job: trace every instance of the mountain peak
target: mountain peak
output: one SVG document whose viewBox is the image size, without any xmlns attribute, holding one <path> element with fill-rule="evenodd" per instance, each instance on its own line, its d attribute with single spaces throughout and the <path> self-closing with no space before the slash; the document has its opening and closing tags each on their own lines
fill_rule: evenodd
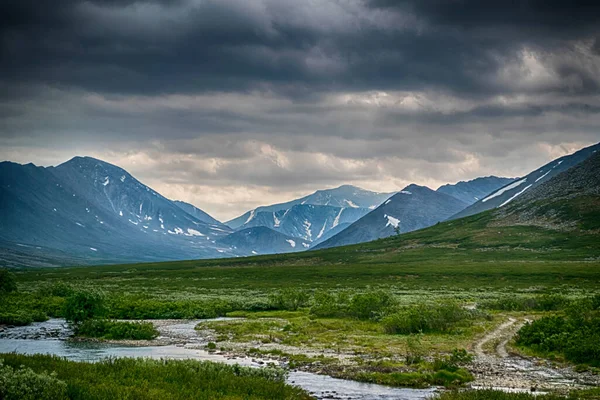
<svg viewBox="0 0 600 400">
<path fill-rule="evenodd" d="M 431 191 L 433 190 L 426 186 L 424 186 L 418 185 L 413 183 L 407 186 L 403 189 L 401 190 L 406 192 L 409 191 Z"/>
</svg>

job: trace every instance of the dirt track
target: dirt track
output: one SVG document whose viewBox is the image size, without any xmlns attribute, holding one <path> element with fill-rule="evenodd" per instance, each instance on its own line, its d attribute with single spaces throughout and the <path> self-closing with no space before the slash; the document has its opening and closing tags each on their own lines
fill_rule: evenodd
<svg viewBox="0 0 600 400">
<path fill-rule="evenodd" d="M 545 360 L 523 357 L 509 353 L 507 345 L 523 325 L 529 321 L 525 318 L 516 319 L 511 317 L 492 331 L 488 333 L 473 345 L 475 356 L 471 369 L 476 379 L 471 386 L 476 387 L 492 387 L 512 389 L 527 391 L 532 390 L 556 390 L 565 392 L 571 389 L 590 385 L 595 386 L 600 385 L 600 378 L 594 375 L 577 373 L 571 368 L 563 368 L 555 366 Z M 494 344 L 490 349 L 489 343 Z"/>
</svg>

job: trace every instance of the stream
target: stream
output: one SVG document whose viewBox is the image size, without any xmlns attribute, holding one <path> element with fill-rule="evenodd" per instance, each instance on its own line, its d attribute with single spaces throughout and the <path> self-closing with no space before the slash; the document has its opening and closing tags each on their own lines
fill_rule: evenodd
<svg viewBox="0 0 600 400">
<path fill-rule="evenodd" d="M 0 332 L 0 353 L 41 354 L 52 354 L 76 361 L 94 362 L 108 357 L 134 357 L 180 359 L 192 359 L 226 363 L 252 367 L 261 367 L 273 361 L 245 357 L 233 358 L 194 347 L 204 343 L 193 327 L 200 321 L 189 321 L 161 326 L 157 326 L 161 336 L 156 339 L 174 338 L 181 343 L 157 346 L 132 346 L 105 343 L 68 341 L 72 333 L 65 321 L 60 319 L 50 319 L 49 321 L 37 323 L 23 327 L 6 328 Z M 288 383 L 302 388 L 318 399 L 361 400 L 408 400 L 427 399 L 434 396 L 436 389 L 415 389 L 393 388 L 381 385 L 363 383 L 300 371 L 290 371 L 287 379 Z"/>
</svg>

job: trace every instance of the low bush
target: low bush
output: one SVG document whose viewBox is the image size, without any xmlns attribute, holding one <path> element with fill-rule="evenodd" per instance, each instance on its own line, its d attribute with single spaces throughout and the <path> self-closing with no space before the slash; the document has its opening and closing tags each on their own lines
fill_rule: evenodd
<svg viewBox="0 0 600 400">
<path fill-rule="evenodd" d="M 312 398 L 301 389 L 286 384 L 284 370 L 269 368 L 250 368 L 217 363 L 188 360 L 158 360 L 125 358 L 107 359 L 94 363 L 68 361 L 59 357 L 44 355 L 32 355 L 4 354 L 5 364 L 15 368 L 22 365 L 38 374 L 44 371 L 54 371 L 53 379 L 62 380 L 66 383 L 69 400 L 107 399 L 184 400 L 190 399 L 205 400 L 250 399 L 257 400 L 307 400 Z M 34 397 L 38 399 L 63 399 L 60 394 L 50 397 Z"/>
<path fill-rule="evenodd" d="M 77 291 L 72 293 L 66 300 L 64 313 L 67 321 L 78 324 L 90 319 L 101 317 L 105 314 L 106 310 L 105 306 L 104 297 L 102 293 L 95 291 Z"/>
<path fill-rule="evenodd" d="M 135 322 L 117 321 L 98 319 L 87 320 L 77 326 L 76 333 L 79 336 L 98 338 L 110 340 L 152 340 L 158 336 L 158 332 L 150 322 Z"/>
<path fill-rule="evenodd" d="M 357 294 L 352 297 L 348 305 L 348 314 L 353 317 L 358 319 L 365 320 L 369 319 L 376 320 L 380 319 L 394 304 L 392 297 L 388 293 L 381 291 L 373 291 L 364 293 Z"/>
<path fill-rule="evenodd" d="M 572 304 L 563 315 L 547 316 L 527 324 L 522 327 L 517 334 L 516 339 L 517 344 L 541 353 L 556 353 L 562 355 L 566 359 L 573 362 L 600 366 L 600 311 L 594 299 L 584 299 Z"/>
<path fill-rule="evenodd" d="M 511 311 L 554 311 L 566 309 L 571 303 L 567 297 L 559 294 L 551 294 L 547 295 L 544 295 L 532 297 L 527 297 L 507 296 L 492 300 L 485 301 L 481 303 L 481 308 L 494 310 Z"/>
<path fill-rule="evenodd" d="M 33 320 L 32 316 L 24 312 L 18 312 L 12 313 L 8 312 L 2 312 L 0 315 L 0 324 L 9 325 L 19 326 L 23 326 L 31 324 Z"/>
<path fill-rule="evenodd" d="M 269 296 L 269 302 L 272 308 L 278 310 L 284 310 L 295 311 L 302 307 L 308 306 L 310 298 L 309 294 L 305 291 L 291 288 L 287 288 L 279 291 Z"/>
<path fill-rule="evenodd" d="M 0 399 L 7 400 L 59 400 L 68 399 L 67 392 L 67 384 L 61 380 L 57 379 L 55 374 L 48 374 L 43 371 L 37 373 L 29 368 L 21 367 L 14 368 L 4 364 L 2 359 L 0 359 Z"/>
<path fill-rule="evenodd" d="M 395 334 L 434 333 L 447 333 L 459 326 L 464 325 L 475 317 L 474 311 L 465 309 L 456 303 L 450 302 L 445 303 L 431 304 L 424 303 L 405 308 L 384 318 L 382 322 L 386 333 Z"/>
<path fill-rule="evenodd" d="M 369 291 L 362 293 L 357 293 L 352 295 L 347 292 L 340 292 L 336 293 L 326 292 L 317 292 L 314 296 L 313 305 L 310 310 L 311 315 L 322 318 L 353 318 L 363 320 L 379 320 L 385 315 L 391 312 L 395 304 L 391 295 L 383 291 Z"/>
<path fill-rule="evenodd" d="M 224 316 L 229 312 L 239 309 L 237 304 L 226 300 L 220 299 L 195 301 L 193 300 L 178 300 L 166 301 L 158 299 L 139 297 L 134 297 L 122 296 L 114 299 L 107 303 L 108 309 L 107 317 L 118 319 L 206 319 Z"/>
</svg>

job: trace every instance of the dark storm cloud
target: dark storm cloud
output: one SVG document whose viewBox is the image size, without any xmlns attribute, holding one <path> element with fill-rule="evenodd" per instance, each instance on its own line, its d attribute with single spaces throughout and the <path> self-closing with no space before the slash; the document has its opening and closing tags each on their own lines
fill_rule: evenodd
<svg viewBox="0 0 600 400">
<path fill-rule="evenodd" d="M 567 9 L 566 2 L 529 2 L 427 1 L 373 1 L 367 9 L 359 1 L 343 3 L 331 2 L 332 7 L 305 6 L 300 2 L 210 0 L 198 1 L 91 1 L 65 0 L 38 2 L 8 0 L 0 6 L 2 76 L 5 80 L 44 83 L 107 93 L 138 94 L 196 92 L 216 90 L 274 90 L 294 97 L 334 90 L 374 90 L 439 88 L 478 96 L 511 90 L 494 81 L 493 77 L 505 63 L 515 58 L 524 45 L 529 44 L 559 52 L 568 50 L 572 44 L 564 41 L 584 39 L 597 33 L 598 5 L 581 3 Z M 588 72 L 568 63 L 556 67 L 563 76 L 578 75 L 581 81 L 578 91 L 597 90 L 597 82 Z"/>
<path fill-rule="evenodd" d="M 532 34 L 537 33 L 542 35 L 547 39 L 557 38 L 568 39 L 575 39 L 598 31 L 598 18 L 600 14 L 600 4 L 593 0 L 526 0 L 518 1 L 488 0 L 484 1 L 472 0 L 370 0 L 370 7 L 400 10 L 413 13 L 433 24 L 470 30 L 487 31 L 491 33 L 496 29 L 503 29 L 505 33 L 512 32 L 514 36 L 520 35 L 532 38 Z"/>
<path fill-rule="evenodd" d="M 77 155 L 89 154 L 123 166 L 167 196 L 187 200 L 230 217 L 260 203 L 282 201 L 327 186 L 352 183 L 387 192 L 413 182 L 430 186 L 490 174 L 518 176 L 545 162 L 600 139 L 600 6 L 597 2 L 434 0 L 57 0 L 53 1 L 5 0 L 0 3 L 0 158 L 51 165 Z"/>
</svg>

